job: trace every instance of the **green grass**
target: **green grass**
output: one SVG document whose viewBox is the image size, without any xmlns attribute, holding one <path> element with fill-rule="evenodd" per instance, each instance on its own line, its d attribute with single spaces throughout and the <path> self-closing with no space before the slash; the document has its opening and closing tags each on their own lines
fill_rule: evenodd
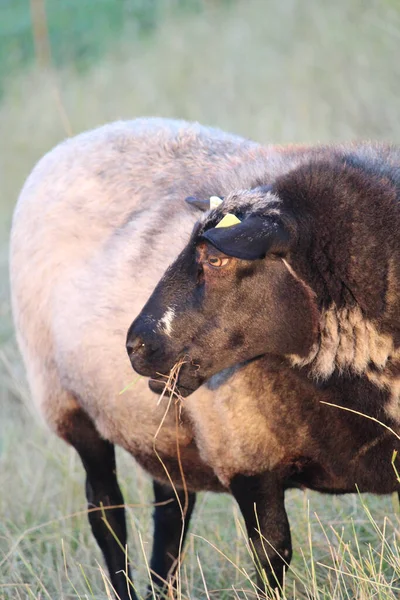
<svg viewBox="0 0 400 600">
<path fill-rule="evenodd" d="M 85 71 L 105 54 L 111 45 L 118 37 L 125 36 L 141 39 L 156 28 L 167 12 L 186 10 L 190 12 L 202 11 L 202 2 L 198 0 L 62 0 L 0 0 L 0 90 L 4 92 L 4 80 L 10 72 L 29 66 L 37 59 L 39 50 L 35 46 L 35 37 L 32 25 L 34 13 L 40 12 L 41 6 L 45 6 L 46 12 L 45 28 L 48 35 L 39 35 L 38 43 L 47 43 L 47 37 L 51 47 L 51 61 L 56 67 L 71 64 L 79 71 Z"/>
<path fill-rule="evenodd" d="M 247 135 L 265 143 L 320 142 L 367 138 L 400 142 L 399 98 L 400 94 L 400 6 L 394 0 L 366 1 L 274 0 L 179 2 L 109 2 L 47 1 L 54 69 L 35 68 L 27 2 L 0 0 L 0 75 L 3 79 L 3 94 L 0 106 L 0 495 L 0 599 L 107 598 L 102 559 L 86 523 L 82 468 L 74 452 L 52 436 L 32 415 L 22 367 L 13 338 L 7 280 L 7 241 L 12 209 L 22 183 L 39 157 L 65 136 L 112 120 L 148 114 L 192 119 Z M 294 557 L 287 585 L 287 599 L 393 599 L 400 596 L 399 521 L 390 498 L 360 498 L 354 495 L 340 498 L 290 492 L 287 503 L 293 534 Z M 247 574 L 253 572 L 236 506 L 228 496 L 203 495 L 197 507 L 183 568 L 182 599 L 192 598 L 215 598 L 247 597 L 232 590 L 246 588 L 248 598 L 255 598 Z M 149 480 L 122 451 L 118 456 L 119 471 L 126 502 L 132 505 L 128 515 L 130 554 L 141 592 L 145 589 L 147 577 L 142 544 L 148 556 L 151 539 Z M 124 18 L 134 5 L 139 12 L 135 18 Z"/>
</svg>

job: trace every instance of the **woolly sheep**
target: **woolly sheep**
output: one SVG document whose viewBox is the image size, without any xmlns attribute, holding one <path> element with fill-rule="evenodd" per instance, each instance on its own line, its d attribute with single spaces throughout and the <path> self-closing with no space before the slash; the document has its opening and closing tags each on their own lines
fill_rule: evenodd
<svg viewBox="0 0 400 600">
<path fill-rule="evenodd" d="M 153 478 L 155 498 L 153 554 L 150 562 L 156 585 L 172 577 L 179 552 L 181 532 L 186 533 L 198 490 L 230 491 L 238 501 L 249 533 L 271 585 L 282 582 L 283 567 L 291 557 L 290 535 L 281 486 L 310 486 L 323 491 L 346 491 L 349 481 L 384 494 L 397 487 L 386 457 L 393 447 L 392 437 L 371 421 L 360 427 L 360 418 L 319 403 L 323 400 L 335 404 L 364 408 L 364 397 L 371 394 L 372 382 L 360 384 L 330 380 L 329 385 L 317 386 L 282 357 L 265 356 L 248 364 L 237 365 L 211 377 L 183 406 L 178 428 L 174 406 L 165 415 L 167 398 L 161 404 L 142 378 L 120 395 L 120 391 L 135 378 L 124 348 L 126 333 L 134 316 L 139 313 L 167 266 L 183 248 L 200 213 L 183 201 L 187 197 L 227 196 L 231 190 L 250 189 L 297 166 L 310 151 L 303 148 L 265 148 L 245 140 L 193 124 L 155 119 L 109 125 L 64 142 L 42 159 L 26 182 L 14 214 L 10 256 L 13 310 L 18 338 L 34 400 L 48 425 L 78 451 L 87 474 L 86 490 L 89 508 L 124 504 L 116 476 L 114 443 L 124 447 Z M 124 554 L 104 523 L 100 511 L 89 512 L 91 527 L 105 558 L 115 591 L 122 600 L 137 597 L 127 584 Z M 153 324 L 159 334 L 175 337 L 176 316 L 169 305 Z M 123 508 L 107 511 L 108 521 L 123 547 L 127 537 Z M 257 524 L 272 546 L 263 550 Z M 381 416 L 375 401 L 371 403 L 370 414 Z M 177 442 L 182 465 L 183 481 L 177 456 Z M 154 390 L 163 388 L 154 380 L 151 385 Z M 255 521 L 254 502 L 257 506 L 258 525 Z M 177 499 L 171 483 L 177 487 Z"/>
</svg>

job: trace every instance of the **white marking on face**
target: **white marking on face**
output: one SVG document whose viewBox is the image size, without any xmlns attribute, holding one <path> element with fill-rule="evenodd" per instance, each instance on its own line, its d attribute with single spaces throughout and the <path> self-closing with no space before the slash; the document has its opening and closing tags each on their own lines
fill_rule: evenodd
<svg viewBox="0 0 400 600">
<path fill-rule="evenodd" d="M 158 325 L 158 329 L 163 332 L 167 334 L 170 338 L 172 331 L 172 322 L 175 316 L 175 312 L 173 308 L 169 307 L 166 311 L 161 319 L 159 320 Z"/>
</svg>

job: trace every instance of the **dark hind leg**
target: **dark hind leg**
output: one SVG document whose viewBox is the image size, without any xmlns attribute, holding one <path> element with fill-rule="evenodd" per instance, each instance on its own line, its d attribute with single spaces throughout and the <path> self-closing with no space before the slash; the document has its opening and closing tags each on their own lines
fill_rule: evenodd
<svg viewBox="0 0 400 600">
<path fill-rule="evenodd" d="M 92 531 L 103 554 L 109 573 L 111 582 L 119 600 L 138 600 L 128 580 L 132 581 L 129 569 L 127 566 L 125 550 L 127 539 L 124 505 L 124 500 L 117 481 L 114 445 L 102 438 L 85 412 L 78 409 L 69 415 L 68 419 L 64 419 L 61 436 L 75 448 L 80 457 L 86 472 L 86 493 L 89 512 L 88 516 Z M 120 506 L 117 509 L 106 509 L 112 506 Z M 98 507 L 100 510 L 90 510 Z"/>
<path fill-rule="evenodd" d="M 155 504 L 153 516 L 154 526 L 153 547 L 151 561 L 152 580 L 156 586 L 162 589 L 167 581 L 173 577 L 178 563 L 179 553 L 183 546 L 196 500 L 196 494 L 189 491 L 186 497 L 183 490 L 178 489 L 174 490 L 170 485 L 153 481 Z"/>
</svg>

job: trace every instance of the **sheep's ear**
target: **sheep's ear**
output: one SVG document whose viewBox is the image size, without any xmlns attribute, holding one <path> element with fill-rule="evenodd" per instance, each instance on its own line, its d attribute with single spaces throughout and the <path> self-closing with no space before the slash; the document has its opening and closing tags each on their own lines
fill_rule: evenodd
<svg viewBox="0 0 400 600">
<path fill-rule="evenodd" d="M 275 218 L 253 215 L 234 225 L 225 227 L 215 227 L 204 232 L 201 237 L 206 240 L 223 253 L 230 256 L 245 260 L 255 260 L 263 257 L 268 253 L 286 253 L 289 247 L 290 237 L 289 233 L 280 221 Z"/>
<path fill-rule="evenodd" d="M 184 199 L 189 205 L 200 210 L 204 212 L 208 211 L 213 208 L 216 208 L 224 199 L 216 196 L 211 196 L 210 198 L 204 199 L 197 198 L 197 197 L 190 196 Z"/>
</svg>

